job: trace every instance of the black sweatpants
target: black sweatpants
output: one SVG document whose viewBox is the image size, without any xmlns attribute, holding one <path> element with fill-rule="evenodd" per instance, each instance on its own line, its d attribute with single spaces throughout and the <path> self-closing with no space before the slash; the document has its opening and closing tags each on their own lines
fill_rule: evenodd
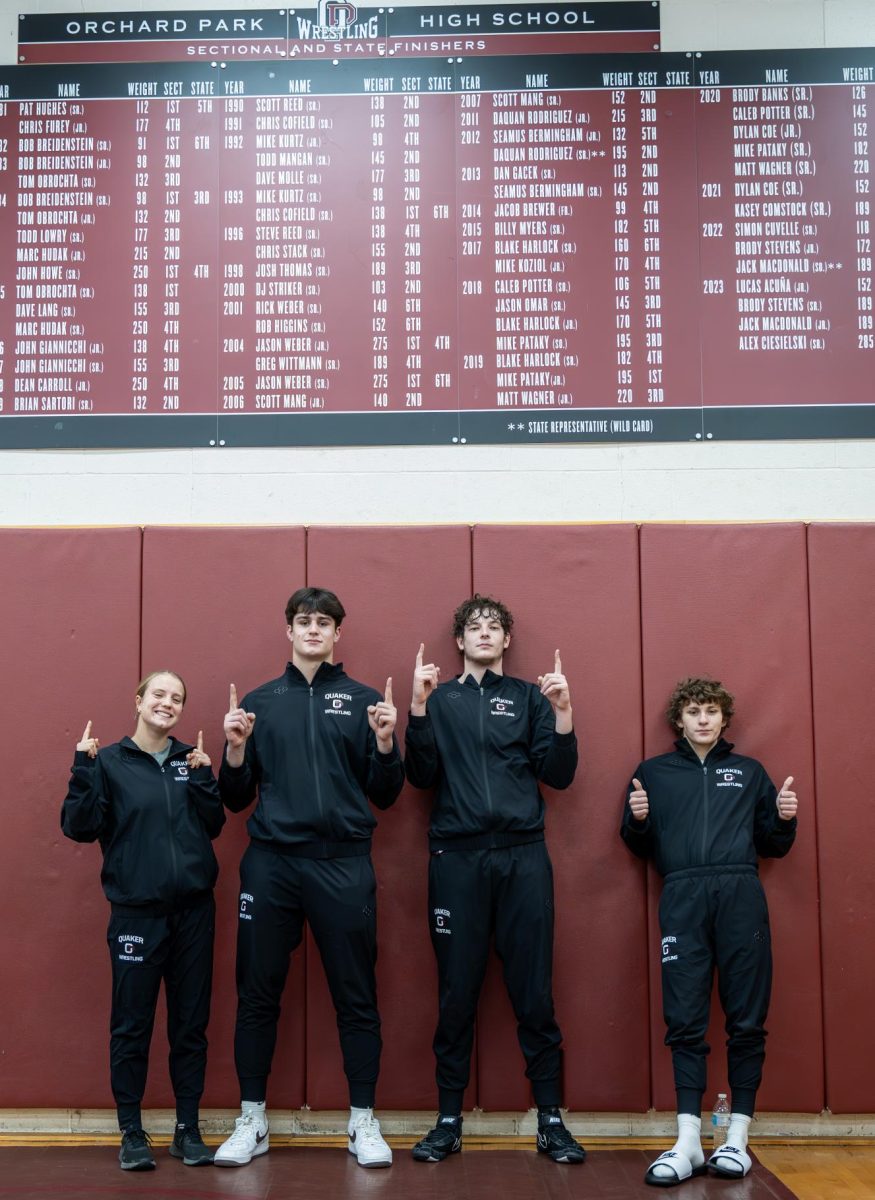
<svg viewBox="0 0 875 1200">
<path fill-rule="evenodd" d="M 497 849 L 432 852 L 430 857 L 429 894 L 431 937 L 437 960 L 439 983 L 439 1019 L 433 1043 L 440 1111 L 445 1114 L 461 1113 L 463 1094 L 468 1082 L 478 1000 L 486 969 L 491 935 L 503 966 L 504 978 L 518 1023 L 518 1037 L 536 1102 L 541 1107 L 561 1103 L 561 1034 L 555 1020 L 552 992 L 553 910 L 553 874 L 545 843 L 541 841 Z"/>
<path fill-rule="evenodd" d="M 772 958 L 767 901 L 755 868 L 746 866 L 723 868 L 694 868 L 667 875 L 659 907 L 662 942 L 662 976 L 664 1016 L 667 1029 L 665 1043 L 671 1048 L 679 1111 L 699 1113 L 706 1082 L 707 1031 L 715 966 L 717 971 L 719 996 L 725 1017 L 728 1073 L 733 1111 L 753 1115 L 756 1092 L 760 1084 L 765 1053 L 765 1021 L 769 1005 L 772 976 Z"/>
<path fill-rule="evenodd" d="M 252 842 L 244 855 L 240 867 L 241 887 L 237 950 L 238 1005 L 235 1036 L 235 1061 L 243 1100 L 264 1100 L 276 1040 L 280 1006 L 292 953 L 302 942 L 305 919 L 309 924 L 321 957 L 335 1008 L 345 1073 L 348 1080 L 351 1106 L 373 1107 L 382 1046 L 376 996 L 376 882 L 370 855 L 324 859 L 290 857 Z"/>
<path fill-rule="evenodd" d="M 207 1048 L 206 1028 L 209 1019 L 212 978 L 215 914 L 214 898 L 211 893 L 195 906 L 163 916 L 120 915 L 116 910 L 111 916 L 107 934 L 112 966 L 112 992 L 110 1058 L 111 1083 L 121 1129 L 141 1125 L 140 1107 L 146 1084 L 149 1052 L 161 979 L 165 984 L 170 1075 L 176 1100 L 178 1122 L 197 1124 L 199 1103 L 204 1088 Z"/>
</svg>

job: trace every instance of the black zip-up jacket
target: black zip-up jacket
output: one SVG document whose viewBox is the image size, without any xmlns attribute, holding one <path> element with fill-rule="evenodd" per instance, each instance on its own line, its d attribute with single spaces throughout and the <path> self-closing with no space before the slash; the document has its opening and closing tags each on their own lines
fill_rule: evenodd
<svg viewBox="0 0 875 1200">
<path fill-rule="evenodd" d="M 469 674 L 462 683 L 459 677 L 438 686 L 429 698 L 425 717 L 410 715 L 406 735 L 405 767 L 410 783 L 419 788 L 437 787 L 429 831 L 431 849 L 474 848 L 543 839 L 544 803 L 538 782 L 562 791 L 572 783 L 578 760 L 576 735 L 556 733 L 553 708 L 533 683 L 486 670 L 480 685 Z"/>
<path fill-rule="evenodd" d="M 219 835 L 226 819 L 211 767 L 189 768 L 185 758 L 192 747 L 171 737 L 169 754 L 162 768 L 152 755 L 140 749 L 128 736 L 119 742 L 100 749 L 95 760 L 79 750 L 75 753 L 68 793 L 61 809 L 61 827 L 65 836 L 82 843 L 99 841 L 103 854 L 102 883 L 105 894 L 113 905 L 170 909 L 214 888 L 219 866 L 210 841 Z"/>
<path fill-rule="evenodd" d="M 648 795 L 649 813 L 645 821 L 636 821 L 626 800 L 620 834 L 631 851 L 641 858 L 653 858 L 660 875 L 692 867 L 756 866 L 758 857 L 783 857 L 790 850 L 796 835 L 797 819 L 781 820 L 776 807 L 777 790 L 760 762 L 734 753 L 732 744 L 721 738 L 702 762 L 684 738 L 676 740 L 675 751 L 646 760 L 633 772 Z"/>
<path fill-rule="evenodd" d="M 404 770 L 396 742 L 388 755 L 380 754 L 368 722 L 367 707 L 382 699 L 377 691 L 346 676 L 342 664 L 321 663 L 310 685 L 304 675 L 290 662 L 284 674 L 249 693 L 240 706 L 256 715 L 253 731 L 246 743 L 244 763 L 238 768 L 229 766 L 224 756 L 219 775 L 219 790 L 226 807 L 235 813 L 249 806 L 258 791 L 258 803 L 246 826 L 251 837 L 304 855 L 329 858 L 367 852 L 376 820 L 367 799 L 381 810 L 392 806 L 403 786 Z"/>
</svg>

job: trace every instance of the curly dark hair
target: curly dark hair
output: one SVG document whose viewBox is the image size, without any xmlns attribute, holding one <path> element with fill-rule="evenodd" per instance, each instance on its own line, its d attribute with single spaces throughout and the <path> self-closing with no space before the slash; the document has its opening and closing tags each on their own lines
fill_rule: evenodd
<svg viewBox="0 0 875 1200">
<path fill-rule="evenodd" d="M 725 689 L 720 681 L 699 677 L 687 677 L 678 683 L 671 694 L 666 711 L 667 719 L 675 733 L 680 725 L 683 708 L 691 702 L 702 704 L 713 703 L 720 706 L 724 720 L 724 728 L 728 727 L 734 714 L 734 697 Z"/>
<path fill-rule="evenodd" d="M 453 638 L 462 638 L 467 623 L 477 614 L 482 614 L 499 620 L 506 635 L 510 635 L 513 625 L 513 616 L 506 606 L 493 598 L 477 593 L 461 604 L 455 611 L 453 617 Z"/>
</svg>

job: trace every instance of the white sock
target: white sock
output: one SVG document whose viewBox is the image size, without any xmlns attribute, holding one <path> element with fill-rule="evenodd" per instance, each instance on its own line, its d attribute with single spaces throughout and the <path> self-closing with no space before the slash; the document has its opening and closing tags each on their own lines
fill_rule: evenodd
<svg viewBox="0 0 875 1200">
<path fill-rule="evenodd" d="M 731 1113 L 727 1135 L 726 1144 L 740 1150 L 746 1150 L 750 1123 L 752 1118 L 742 1114 Z"/>
<path fill-rule="evenodd" d="M 259 1102 L 253 1101 L 241 1101 L 241 1107 L 242 1115 L 246 1115 L 250 1114 L 262 1124 L 266 1124 L 266 1101 Z"/>
<path fill-rule="evenodd" d="M 358 1118 L 372 1113 L 372 1108 L 368 1107 L 360 1107 L 350 1106 L 350 1121 L 353 1122 L 358 1119 Z"/>
<path fill-rule="evenodd" d="M 701 1144 L 701 1118 L 688 1114 L 678 1114 L 677 1120 L 678 1130 L 678 1138 L 670 1151 L 682 1154 L 688 1158 L 693 1168 L 701 1166 L 704 1162 L 704 1155 Z M 655 1176 L 663 1178 L 675 1178 L 676 1172 L 667 1164 L 657 1164 L 652 1169 Z"/>
</svg>

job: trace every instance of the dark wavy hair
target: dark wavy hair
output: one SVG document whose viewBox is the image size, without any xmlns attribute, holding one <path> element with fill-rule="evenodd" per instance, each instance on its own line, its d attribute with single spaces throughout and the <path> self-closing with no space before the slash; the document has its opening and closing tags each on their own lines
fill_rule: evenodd
<svg viewBox="0 0 875 1200">
<path fill-rule="evenodd" d="M 453 638 L 459 638 L 463 636 L 466 625 L 475 615 L 480 614 L 499 620 L 506 635 L 510 635 L 513 625 L 513 616 L 505 605 L 495 599 L 478 593 L 462 603 L 455 611 L 453 617 Z"/>
<path fill-rule="evenodd" d="M 341 602 L 335 594 L 327 589 L 310 587 L 298 589 L 288 600 L 285 611 L 287 625 L 292 625 L 294 617 L 298 612 L 309 613 L 315 612 L 326 615 L 333 619 L 337 628 L 339 628 L 346 614 Z"/>
<path fill-rule="evenodd" d="M 720 706 L 724 721 L 724 726 L 728 727 L 734 714 L 734 697 L 725 689 L 720 681 L 699 677 L 687 677 L 678 683 L 671 694 L 666 711 L 666 716 L 673 730 L 677 732 L 681 719 L 683 708 L 692 701 L 699 704 L 712 703 Z"/>
</svg>

